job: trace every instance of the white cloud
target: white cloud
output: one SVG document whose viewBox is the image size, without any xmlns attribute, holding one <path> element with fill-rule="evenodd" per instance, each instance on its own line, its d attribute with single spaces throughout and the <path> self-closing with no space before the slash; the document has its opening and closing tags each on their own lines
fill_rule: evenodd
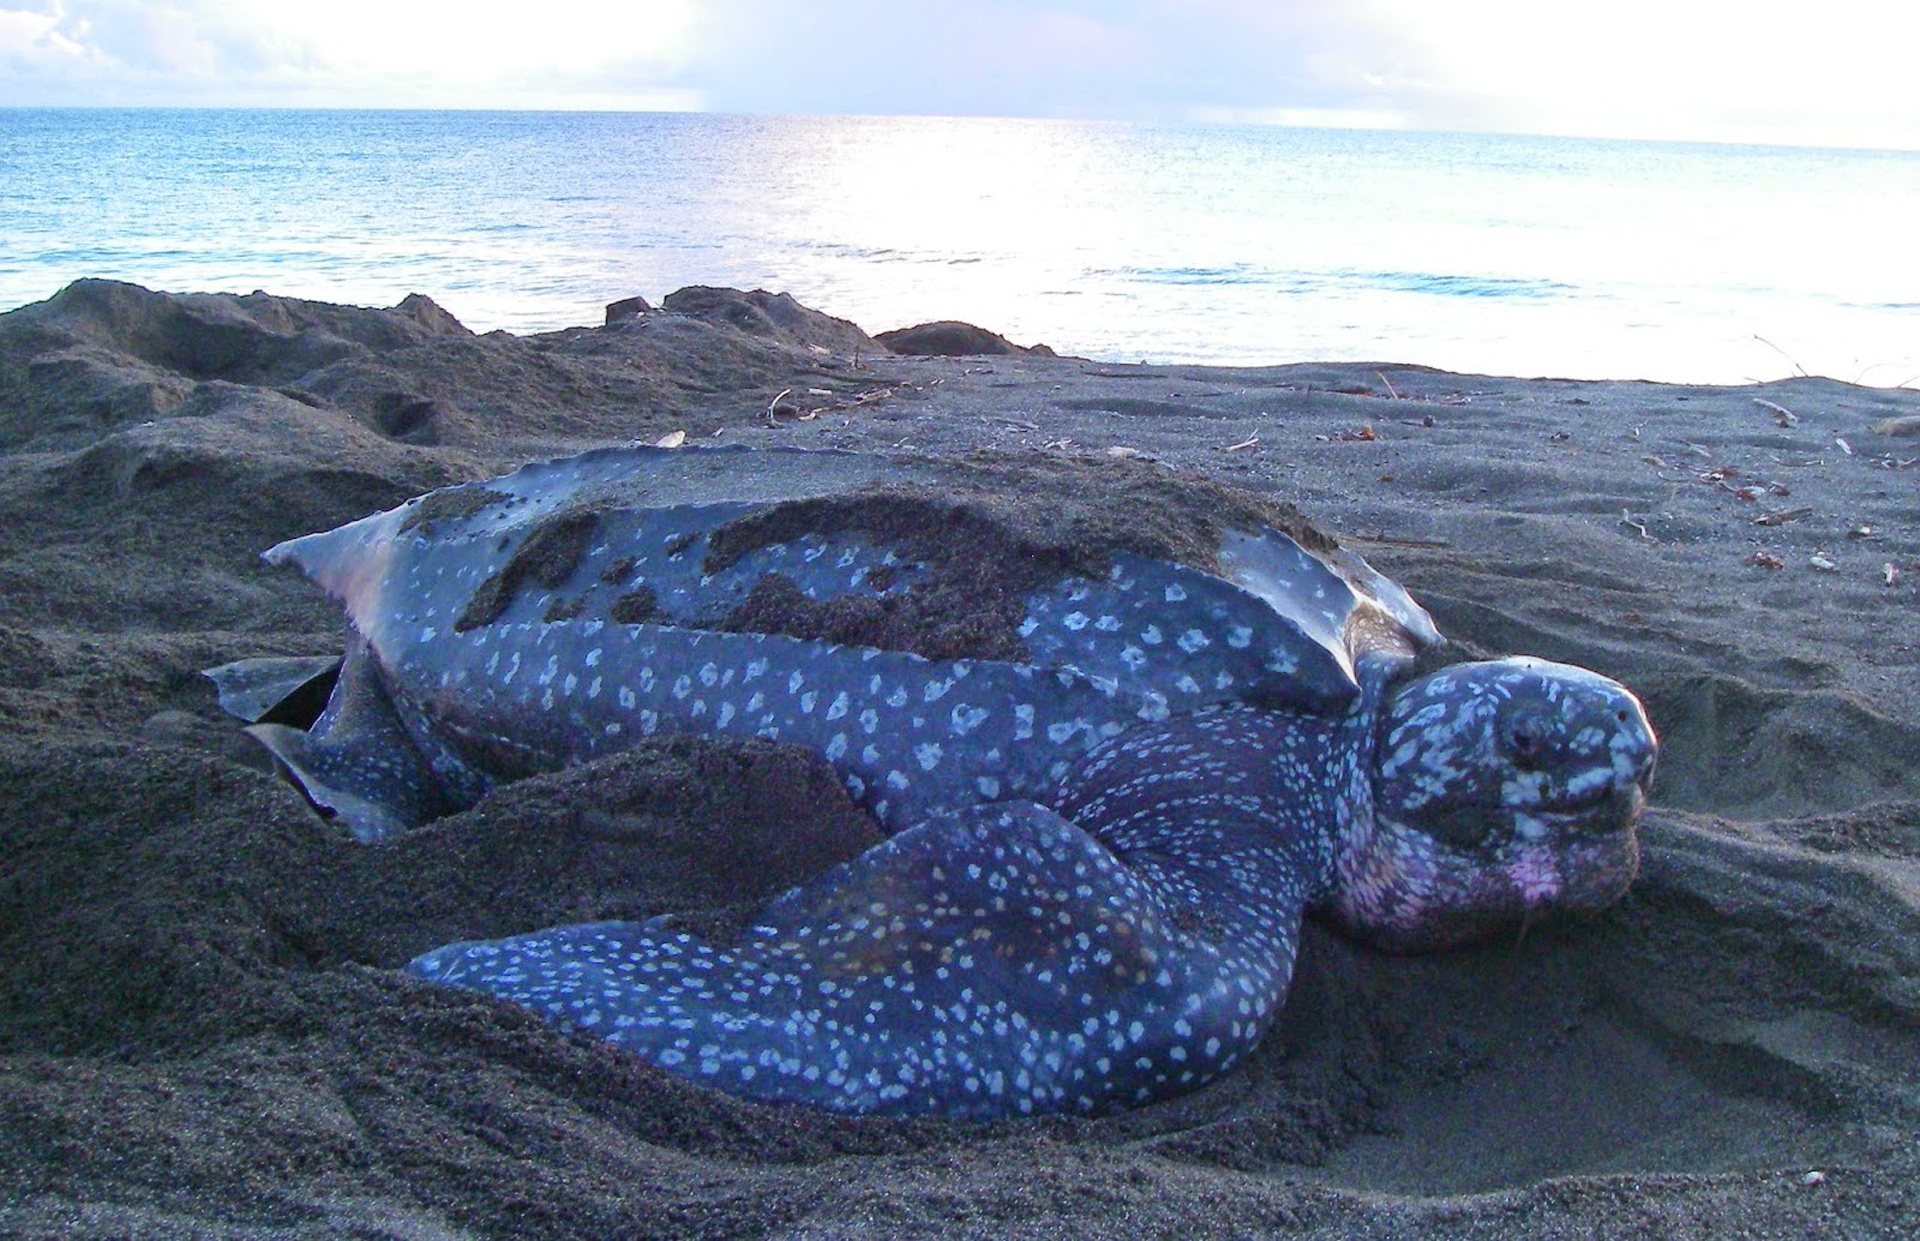
<svg viewBox="0 0 1920 1241">
<path fill-rule="evenodd" d="M 1610 0 L 1606 5 L 1569 5 L 1527 0 L 984 0 L 963 4 L 884 0 L 819 0 L 803 7 L 774 0 L 711 0 L 688 74 L 719 108 L 755 111 L 877 111 L 1165 117 L 1680 138 L 1920 145 L 1920 99 L 1909 62 L 1920 41 L 1920 8 L 1872 0 L 1827 0 L 1817 8 L 1768 0 Z"/>
<path fill-rule="evenodd" d="M 296 48 L 319 65 L 350 73 L 414 73 L 427 69 L 446 81 L 483 83 L 527 73 L 569 71 L 593 74 L 630 61 L 671 58 L 691 21 L 691 4 L 665 1 L 582 0 L 533 6 L 518 0 L 331 0 L 325 5 L 292 5 L 276 0 L 217 0 L 202 9 L 222 24 L 288 48 Z"/>
<path fill-rule="evenodd" d="M 0 9 L 0 54 L 7 54 L 10 72 L 0 87 L 0 103 L 324 104 L 346 106 L 577 106 L 596 99 L 619 106 L 685 106 L 699 101 L 666 80 L 697 17 L 696 0 L 558 0 L 539 6 L 520 0 L 332 0 L 320 5 L 272 0 L 56 0 L 36 9 Z M 30 42 L 26 54 L 11 54 L 12 45 Z"/>
<path fill-rule="evenodd" d="M 810 0 L 81 0 L 0 0 L 0 103 L 296 104 L 471 107 L 705 107 L 734 111 L 1061 115 L 1903 145 L 1920 147 L 1920 101 L 1907 62 L 1920 42 L 1920 8 L 1873 0 L 1825 0 L 1817 9 L 1770 0 L 1618 0 L 1582 6 L 1516 0 Z"/>
<path fill-rule="evenodd" d="M 1364 0 L 1363 11 L 1378 29 L 1392 32 L 1399 63 L 1386 71 L 1386 86 L 1431 125 L 1635 137 L 1920 144 L 1920 92 L 1912 88 L 1912 50 L 1920 40 L 1920 9 L 1879 0 L 1825 0 L 1819 7 L 1755 0 L 1611 0 L 1603 7 L 1544 4 L 1531 0 Z"/>
<path fill-rule="evenodd" d="M 36 62 L 62 63 L 85 54 L 85 48 L 60 29 L 64 14 L 58 2 L 41 9 L 0 8 L 0 57 L 14 65 L 30 65 Z"/>
<path fill-rule="evenodd" d="M 1195 107 L 1344 107 L 1366 92 L 1350 46 L 1362 36 L 1340 0 L 1297 0 L 1284 4 L 1243 0 L 986 0 L 938 4 L 905 0 L 819 0 L 803 6 L 772 0 L 710 0 L 688 71 L 719 108 L 744 111 L 881 112 L 1170 118 L 1188 115 Z"/>
</svg>

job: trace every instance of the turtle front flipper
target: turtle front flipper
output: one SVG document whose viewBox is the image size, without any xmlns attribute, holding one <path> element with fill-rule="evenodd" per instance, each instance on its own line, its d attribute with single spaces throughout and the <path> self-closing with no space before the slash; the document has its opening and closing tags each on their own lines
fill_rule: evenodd
<svg viewBox="0 0 1920 1241">
<path fill-rule="evenodd" d="M 420 956 L 408 968 L 422 977 L 510 998 L 644 1055 L 663 1068 L 741 1096 L 859 1113 L 930 1114 L 981 1120 L 1035 1112 L 1095 1112 L 1188 1091 L 1230 1067 L 1256 1042 L 1287 988 L 1292 957 L 1251 963 L 1243 945 L 1215 938 L 1099 842 L 1052 811 L 1025 801 L 982 806 L 917 825 L 774 902 L 738 945 L 723 948 L 649 924 L 612 922 L 561 927 L 495 941 L 451 944 Z M 1291 946 L 1298 906 L 1269 912 L 1291 923 L 1276 940 Z"/>
<path fill-rule="evenodd" d="M 267 719 L 243 730 L 268 749 L 283 773 L 322 814 L 338 819 L 359 840 L 370 844 L 449 811 L 444 781 L 418 747 L 396 710 L 373 654 L 357 633 L 341 665 L 326 707 L 309 731 Z"/>
</svg>

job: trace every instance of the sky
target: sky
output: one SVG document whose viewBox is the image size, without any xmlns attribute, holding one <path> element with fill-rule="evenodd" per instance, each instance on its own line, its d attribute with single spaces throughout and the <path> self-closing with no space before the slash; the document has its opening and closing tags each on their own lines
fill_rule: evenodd
<svg viewBox="0 0 1920 1241">
<path fill-rule="evenodd" d="M 1511 132 L 1920 149 L 1920 99 L 1912 62 L 1920 43 L 1920 6 L 1886 0 L 1318 0 L 810 0 L 0 0 L 0 106 L 66 105 L 525 108 L 1071 117 Z"/>
</svg>

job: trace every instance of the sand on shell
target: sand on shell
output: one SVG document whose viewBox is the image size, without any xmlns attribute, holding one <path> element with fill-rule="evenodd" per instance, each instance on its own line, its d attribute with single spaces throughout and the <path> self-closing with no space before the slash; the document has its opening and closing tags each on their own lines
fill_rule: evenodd
<svg viewBox="0 0 1920 1241">
<path fill-rule="evenodd" d="M 1920 397 L 1807 378 L 1742 389 L 1503 379 L 1384 364 L 1225 368 L 1123 366 L 1041 356 L 894 358 L 852 325 L 780 300 L 710 291 L 600 327 L 526 338 L 472 334 L 423 296 L 381 312 L 268 297 L 182 296 L 85 281 L 0 319 L 0 1082 L 0 1231 L 22 1236 L 1247 1236 L 1913 1235 L 1920 1230 L 1920 446 L 1894 433 Z M 395 968 L 425 946 L 561 921 L 673 912 L 715 929 L 876 838 L 819 765 L 789 748 L 676 740 L 517 785 L 390 845 L 364 849 L 312 815 L 223 717 L 198 669 L 236 657 L 337 651 L 338 614 L 296 574 L 260 563 L 264 546 L 535 457 L 678 433 L 691 442 L 1141 456 L 1298 506 L 1420 596 L 1451 636 L 1485 652 L 1526 651 L 1594 666 L 1639 688 L 1667 742 L 1637 886 L 1604 916 L 1440 957 L 1385 958 L 1314 927 L 1279 1028 L 1244 1067 L 1195 1096 L 1126 1116 L 977 1126 L 852 1119 L 739 1103 L 483 997 L 409 982 Z"/>
</svg>

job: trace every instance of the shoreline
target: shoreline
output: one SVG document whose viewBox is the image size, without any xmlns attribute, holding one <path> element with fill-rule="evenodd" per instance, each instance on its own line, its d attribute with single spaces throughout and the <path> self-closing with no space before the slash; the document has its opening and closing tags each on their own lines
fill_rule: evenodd
<svg viewBox="0 0 1920 1241">
<path fill-rule="evenodd" d="M 1873 429 L 1920 413 L 1920 394 L 1804 378 L 1739 388 L 1457 375 L 1408 365 L 1140 366 L 1035 356 L 900 358 L 828 314 L 733 294 L 537 337 L 475 336 L 424 296 L 375 311 L 268 297 L 167 295 L 98 281 L 0 318 L 0 951 L 17 964 L 0 983 L 0 1226 L 24 1235 L 194 1235 L 224 1226 L 320 1236 L 374 1226 L 484 1235 L 1111 1235 L 1115 1230 L 1565 1236 L 1659 1226 L 1678 1235 L 1905 1235 L 1919 1229 L 1920 792 L 1920 438 Z M 477 911 L 511 929 L 617 911 L 724 917 L 856 846 L 862 824 L 823 807 L 817 772 L 780 747 L 675 742 L 513 785 L 388 847 L 361 848 L 313 817 L 221 715 L 198 669 L 245 655 L 337 652 L 338 614 L 300 580 L 257 560 L 265 546 L 536 457 L 676 435 L 704 442 L 923 452 L 1142 456 L 1297 505 L 1421 600 L 1452 639 L 1486 653 L 1521 650 L 1596 668 L 1638 689 L 1666 742 L 1636 887 L 1605 915 L 1462 953 L 1383 958 L 1313 926 L 1281 1026 L 1240 1070 L 1194 1096 L 1132 1114 L 983 1126 L 838 1118 L 738 1103 L 499 1005 L 408 983 L 396 969 L 417 947 L 465 936 Z M 689 854 L 763 858 L 745 880 L 689 871 Z"/>
<path fill-rule="evenodd" d="M 1462 372 L 1737 382 L 1806 370 L 1843 378 L 1905 383 L 1920 375 L 1908 295 L 1919 277 L 1904 243 L 1918 188 L 1901 161 L 1849 152 L 1645 147 L 1457 135 L 1215 130 L 1199 141 L 1145 131 L 1090 146 L 1054 122 L 839 121 L 829 118 L 471 118 L 397 125 L 344 113 L 327 120 L 226 114 L 222 123 L 116 117 L 23 124 L 6 147 L 25 183 L 91 187 L 0 218 L 0 228 L 43 241 L 0 285 L 0 305 L 52 294 L 66 281 L 100 270 L 165 288 L 269 289 L 337 302 L 388 305 L 413 288 L 439 293 L 469 327 L 539 332 L 592 323 L 602 302 L 690 283 L 776 283 L 873 329 L 945 313 L 1087 356 L 1268 365 L 1278 359 L 1418 362 Z M 946 170 L 938 201 L 922 201 L 896 173 L 933 159 Z M 512 186 L 470 177 L 509 149 Z M 243 176 L 226 159 L 236 141 L 252 154 Z M 1780 246 L 1781 240 L 1826 236 L 1821 246 Z M 794 187 L 776 207 L 765 187 Z"/>
</svg>

